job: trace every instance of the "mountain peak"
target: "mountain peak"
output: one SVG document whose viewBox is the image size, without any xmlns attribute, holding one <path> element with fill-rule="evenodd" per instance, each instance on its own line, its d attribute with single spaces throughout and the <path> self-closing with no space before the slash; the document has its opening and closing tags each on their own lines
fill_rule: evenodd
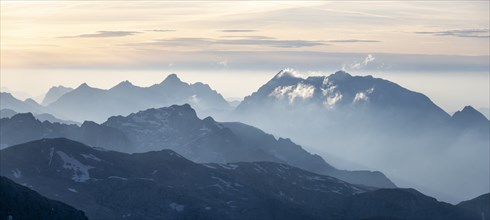
<svg viewBox="0 0 490 220">
<path fill-rule="evenodd" d="M 6 92 L 2 92 L 0 93 L 2 97 L 9 98 L 16 98 L 14 97 L 13 96 L 11 93 Z"/>
<path fill-rule="evenodd" d="M 39 104 L 34 100 L 31 98 L 29 98 L 25 100 L 25 103 L 37 105 Z"/>
<path fill-rule="evenodd" d="M 327 77 L 331 79 L 336 79 L 340 80 L 345 79 L 352 77 L 353 76 L 348 73 L 344 71 L 340 70 L 341 71 L 338 71 L 334 73 Z"/>
<path fill-rule="evenodd" d="M 168 83 L 171 84 L 179 84 L 183 83 L 177 75 L 178 74 L 173 73 L 169 75 L 164 79 L 165 80 L 161 83 L 164 84 Z"/>
<path fill-rule="evenodd" d="M 462 110 L 455 112 L 452 117 L 455 118 L 464 118 L 467 120 L 471 119 L 472 120 L 486 120 L 486 118 L 482 113 L 478 111 L 474 108 L 472 106 L 468 105 L 469 106 L 465 106 Z"/>
<path fill-rule="evenodd" d="M 17 120 L 22 121 L 35 121 L 37 120 L 32 113 L 28 112 L 26 113 L 19 113 L 11 117 L 12 120 L 15 121 Z"/>
<path fill-rule="evenodd" d="M 87 83 L 83 83 L 78 87 L 76 88 L 78 89 L 84 89 L 91 88 Z"/>
<path fill-rule="evenodd" d="M 470 105 L 466 106 L 465 106 L 462 111 L 463 112 L 479 112 Z"/>
<path fill-rule="evenodd" d="M 123 81 L 118 84 L 112 88 L 110 89 L 119 88 L 127 88 L 135 86 L 130 82 L 131 81 L 126 80 L 124 81 Z"/>
<path fill-rule="evenodd" d="M 293 69 L 291 68 L 285 68 L 275 75 L 274 78 L 302 78 L 300 74 Z"/>
</svg>

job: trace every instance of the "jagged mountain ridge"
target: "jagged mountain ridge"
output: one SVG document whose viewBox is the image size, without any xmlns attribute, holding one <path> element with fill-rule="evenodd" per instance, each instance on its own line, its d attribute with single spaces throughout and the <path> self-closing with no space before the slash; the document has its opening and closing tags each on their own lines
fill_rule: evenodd
<svg viewBox="0 0 490 220">
<path fill-rule="evenodd" d="M 46 111 L 45 107 L 38 104 L 38 103 L 31 99 L 27 99 L 24 101 L 17 99 L 9 93 L 5 92 L 1 92 L 0 95 L 0 109 L 10 109 L 17 112 L 30 112 L 38 114 L 45 113 Z"/>
<path fill-rule="evenodd" d="M 47 107 L 53 112 L 57 114 L 64 115 L 69 118 L 80 121 L 89 120 L 101 122 L 114 115 L 125 115 L 143 109 L 160 107 L 175 104 L 180 104 L 189 103 L 204 115 L 224 113 L 231 110 L 231 107 L 221 95 L 207 85 L 202 83 L 189 84 L 181 81 L 175 74 L 171 74 L 164 80 L 160 83 L 147 87 L 142 87 L 136 86 L 127 81 L 122 82 L 115 86 L 107 90 L 93 88 L 84 83 L 72 91 L 68 92 Z"/>
<path fill-rule="evenodd" d="M 276 140 L 273 136 L 253 127 L 244 124 L 231 122 L 225 123 L 217 123 L 211 116 L 201 120 L 188 104 L 180 106 L 175 105 L 158 109 L 151 109 L 131 114 L 125 117 L 121 116 L 113 116 L 101 125 L 118 129 L 125 134 L 136 152 L 144 152 L 152 150 L 159 150 L 163 148 L 172 149 L 187 158 L 197 162 L 214 162 L 269 161 L 285 163 L 317 173 L 330 175 L 344 180 L 353 183 L 385 188 L 396 187 L 393 183 L 380 172 L 358 171 L 347 171 L 336 169 L 323 160 L 320 156 L 311 154 L 306 151 L 300 146 L 287 139 L 280 138 Z"/>
<path fill-rule="evenodd" d="M 52 115 L 47 113 L 42 113 L 40 114 L 33 114 L 35 118 L 41 121 L 48 121 L 52 123 L 72 124 L 79 124 L 78 122 L 66 120 L 59 119 Z M 1 109 L 0 112 L 0 118 L 10 118 L 19 113 L 14 111 L 10 109 Z"/>
<path fill-rule="evenodd" d="M 340 170 L 330 165 L 318 155 L 311 154 L 298 145 L 287 139 L 280 138 L 276 140 L 273 136 L 253 127 L 239 123 L 219 123 L 210 117 L 201 120 L 197 116 L 195 111 L 188 105 L 174 106 L 157 109 L 150 109 L 125 116 L 115 116 L 110 118 L 102 125 L 86 121 L 81 126 L 42 122 L 36 119 L 30 114 L 18 114 L 11 118 L 0 119 L 0 129 L 0 144 L 4 147 L 48 137 L 66 137 L 96 147 L 104 147 L 108 149 L 124 152 L 145 152 L 164 149 L 171 149 L 196 162 L 216 162 L 221 163 L 247 161 L 269 161 L 285 163 L 317 173 L 330 175 L 352 183 L 385 188 L 397 187 L 385 175 L 379 172 L 361 171 L 350 171 Z M 19 134 L 17 130 L 25 131 Z"/>
<path fill-rule="evenodd" d="M 102 147 L 117 148 L 123 151 L 129 148 L 125 135 L 115 129 L 97 124 L 93 122 L 86 121 L 82 125 L 54 123 L 47 121 L 42 122 L 34 117 L 31 113 L 20 113 L 8 118 L 0 118 L 0 148 L 5 148 L 10 146 L 44 138 L 48 138 L 63 137 L 79 141 L 95 147 Z"/>
<path fill-rule="evenodd" d="M 266 162 L 219 164 L 196 164 L 169 150 L 157 151 L 145 153 L 127 154 L 110 151 L 101 151 L 67 139 L 45 139 L 10 147 L 0 151 L 0 170 L 2 174 L 18 182 L 25 183 L 45 196 L 59 199 L 64 202 L 85 211 L 90 219 L 117 219 L 121 218 L 138 219 L 164 218 L 181 219 L 193 218 L 210 219 L 278 219 L 332 219 L 395 218 L 412 219 L 413 215 L 420 219 L 477 219 L 456 207 L 425 196 L 413 190 L 399 189 L 375 191 L 352 185 L 334 178 L 315 174 L 282 164 Z M 384 208 L 372 209 L 381 199 L 385 207 L 397 206 L 390 212 L 385 212 Z M 411 206 L 398 206 L 396 205 L 410 202 Z M 27 159 L 31 163 L 23 163 Z"/>
</svg>

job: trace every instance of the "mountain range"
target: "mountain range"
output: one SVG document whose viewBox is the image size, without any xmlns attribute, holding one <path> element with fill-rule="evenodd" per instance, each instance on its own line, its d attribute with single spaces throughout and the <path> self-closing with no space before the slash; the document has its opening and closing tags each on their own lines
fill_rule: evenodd
<svg viewBox="0 0 490 220">
<path fill-rule="evenodd" d="M 171 74 L 162 82 L 149 87 L 140 87 L 125 81 L 109 89 L 92 88 L 85 83 L 74 89 L 59 86 L 51 88 L 41 105 L 30 99 L 23 101 L 17 99 L 8 93 L 1 93 L 0 148 L 45 138 L 65 137 L 93 147 L 129 153 L 140 153 L 170 149 L 195 162 L 202 163 L 222 163 L 267 161 L 286 164 L 319 174 L 332 176 L 350 183 L 386 188 L 396 187 L 393 182 L 402 187 L 415 187 L 424 193 L 454 203 L 488 192 L 490 167 L 489 120 L 469 105 L 452 115 L 448 114 L 423 94 L 409 90 L 389 81 L 369 76 L 353 76 L 343 71 L 323 76 L 300 77 L 295 71 L 286 69 L 281 71 L 255 92 L 248 96 L 234 109 L 219 93 L 202 83 L 189 84 L 181 81 L 175 74 Z M 32 112 L 32 114 L 16 114 L 19 112 Z M 381 170 L 372 172 L 365 170 Z"/>
<path fill-rule="evenodd" d="M 231 107 L 225 99 L 218 93 L 207 85 L 202 83 L 189 84 L 181 81 L 175 74 L 171 74 L 164 80 L 160 83 L 147 87 L 142 87 L 136 86 L 128 81 L 124 81 L 113 87 L 107 90 L 99 89 L 91 87 L 84 83 L 75 89 L 64 94 L 55 101 L 48 105 L 47 108 L 56 115 L 62 115 L 66 118 L 77 121 L 83 121 L 88 120 L 101 122 L 114 115 L 125 115 L 143 109 L 189 103 L 203 115 L 218 114 L 221 112 L 231 111 Z"/>
<path fill-rule="evenodd" d="M 44 139 L 10 147 L 0 151 L 0 168 L 2 175 L 26 185 L 49 198 L 54 198 L 84 211 L 90 219 L 196 219 L 391 219 L 480 219 L 479 214 L 428 197 L 412 189 L 372 189 L 350 184 L 332 177 L 315 174 L 283 164 L 270 162 L 256 162 L 196 164 L 170 150 L 166 150 L 129 154 L 97 149 L 66 139 Z"/>
<path fill-rule="evenodd" d="M 210 117 L 200 120 L 189 104 L 179 106 L 175 105 L 158 109 L 150 109 L 131 114 L 125 117 L 121 116 L 112 117 L 102 124 L 86 121 L 80 126 L 38 121 L 31 113 L 16 115 L 10 118 L 0 119 L 0 128 L 1 146 L 6 147 L 43 138 L 63 137 L 82 142 L 90 146 L 131 153 L 136 152 L 146 152 L 167 149 L 171 149 L 193 161 L 201 163 L 218 163 L 264 161 L 269 161 L 289 164 L 316 173 L 330 175 L 351 183 L 384 188 L 391 188 L 396 187 L 382 172 L 339 170 L 329 164 L 319 156 L 311 154 L 290 140 L 281 138 L 277 139 L 259 129 L 237 122 L 219 123 Z M 17 134 L 16 130 L 25 131 Z"/>
</svg>

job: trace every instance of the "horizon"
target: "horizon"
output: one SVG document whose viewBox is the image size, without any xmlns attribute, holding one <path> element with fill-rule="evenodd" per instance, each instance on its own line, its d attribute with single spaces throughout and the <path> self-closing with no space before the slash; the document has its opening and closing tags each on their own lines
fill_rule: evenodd
<svg viewBox="0 0 490 220">
<path fill-rule="evenodd" d="M 50 88 L 58 86 L 62 86 L 75 89 L 82 84 L 85 83 L 92 87 L 106 90 L 111 88 L 124 81 L 130 81 L 134 86 L 147 87 L 162 82 L 165 78 L 171 74 L 176 74 L 183 82 L 190 83 L 195 83 L 200 82 L 208 85 L 219 93 L 228 101 L 242 101 L 244 97 L 248 96 L 259 89 L 258 88 L 274 77 L 280 71 L 289 68 L 284 68 L 274 73 L 240 73 L 240 75 L 232 75 L 228 72 L 224 73 L 216 72 L 203 74 L 202 72 L 173 73 L 156 73 L 152 71 L 142 72 L 146 75 L 145 80 L 141 80 L 141 72 L 123 72 L 109 73 L 111 81 L 94 79 L 90 81 L 84 80 L 84 75 L 77 77 L 73 80 L 59 81 L 53 84 L 46 83 L 42 86 L 38 86 L 36 91 L 31 85 L 28 89 L 18 89 L 0 81 L 2 92 L 11 92 L 18 93 L 20 97 L 13 96 L 21 100 L 28 98 L 34 99 L 36 102 L 40 103 Z M 363 74 L 361 69 L 357 71 L 345 71 L 354 76 L 366 76 L 371 75 L 376 78 L 379 78 L 391 81 L 411 91 L 420 92 L 428 97 L 437 105 L 451 115 L 469 105 L 481 112 L 487 117 L 490 99 L 490 94 L 484 91 L 490 91 L 490 85 L 486 83 L 490 79 L 488 75 L 484 75 L 477 73 L 470 73 L 472 77 L 466 77 L 466 83 L 461 83 L 459 76 L 452 74 L 447 74 L 443 76 L 436 74 L 431 74 L 419 75 L 419 77 L 412 77 L 413 74 L 400 72 L 392 74 L 385 73 Z M 344 71 L 340 69 L 333 71 L 312 71 L 304 72 L 298 71 L 293 68 L 292 70 L 299 73 L 301 77 L 316 76 L 327 76 L 337 71 Z M 451 87 L 457 84 L 462 85 L 466 85 L 466 93 L 461 93 L 461 90 L 451 91 Z M 432 82 L 439 79 L 439 87 L 435 88 Z M 233 86 L 226 86 L 231 83 Z M 2 81 L 6 81 L 4 76 Z M 453 98 L 458 96 L 458 100 Z"/>
</svg>

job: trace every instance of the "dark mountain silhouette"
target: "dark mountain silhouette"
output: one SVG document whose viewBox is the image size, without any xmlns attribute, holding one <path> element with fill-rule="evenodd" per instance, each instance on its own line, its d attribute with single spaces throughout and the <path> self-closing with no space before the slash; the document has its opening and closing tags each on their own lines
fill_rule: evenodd
<svg viewBox="0 0 490 220">
<path fill-rule="evenodd" d="M 472 214 L 476 215 L 477 216 L 481 219 L 490 219 L 490 193 L 486 193 L 473 199 L 461 202 L 457 206 L 467 211 Z"/>
<path fill-rule="evenodd" d="M 52 200 L 42 196 L 38 193 L 24 186 L 22 186 L 3 176 L 0 176 L 0 199 L 1 203 L 0 208 L 0 219 L 41 219 L 62 220 L 66 219 L 77 220 L 83 220 L 87 219 L 84 213 L 70 206 L 58 201 Z"/>
<path fill-rule="evenodd" d="M 18 182 L 25 183 L 46 197 L 58 199 L 84 211 L 92 219 L 150 219 L 155 218 L 176 219 L 363 219 L 375 217 L 409 219 L 472 219 L 472 217 L 455 206 L 439 202 L 414 190 L 396 189 L 385 191 L 374 191 L 327 176 L 319 175 L 283 164 L 268 162 L 249 162 L 222 164 L 196 164 L 169 150 L 130 154 L 98 150 L 68 139 L 44 139 L 10 147 L 0 151 L 0 170 L 2 174 Z"/>
<path fill-rule="evenodd" d="M 43 138 L 63 137 L 73 139 L 95 147 L 102 147 L 117 148 L 123 151 L 129 148 L 125 135 L 118 130 L 91 122 L 86 121 L 81 126 L 73 124 L 69 125 L 57 123 L 52 123 L 48 121 L 42 122 L 34 117 L 31 113 L 24 113 L 20 114 L 16 114 L 10 118 L 4 118 L 0 119 L 0 147 L 2 148 Z"/>
</svg>

